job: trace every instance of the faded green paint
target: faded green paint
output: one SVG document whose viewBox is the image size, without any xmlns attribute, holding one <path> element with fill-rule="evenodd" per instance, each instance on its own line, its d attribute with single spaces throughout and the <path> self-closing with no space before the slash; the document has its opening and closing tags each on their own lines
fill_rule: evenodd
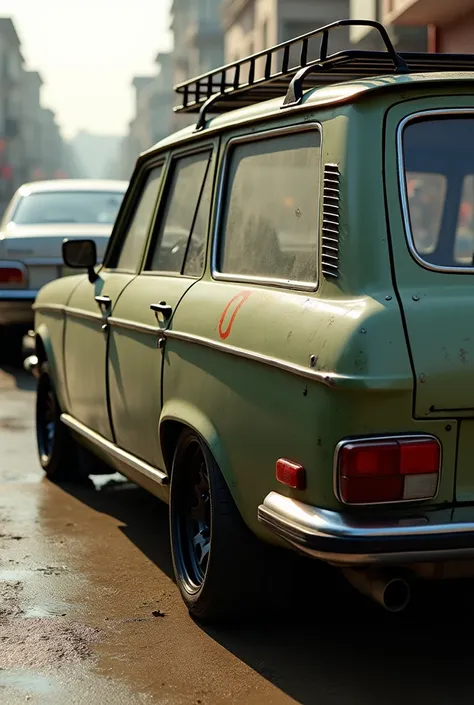
<svg viewBox="0 0 474 705">
<path fill-rule="evenodd" d="M 158 423 L 161 413 L 162 400 L 161 389 L 162 367 L 160 363 L 161 352 L 158 348 L 158 335 L 129 330 L 112 325 L 110 330 L 108 367 L 112 421 L 117 444 L 156 467 L 165 468 L 159 441 Z M 153 327 L 158 326 L 155 314 L 150 308 L 150 304 L 165 300 L 174 310 L 186 292 L 194 283 L 194 279 L 178 276 L 149 276 L 136 278 L 126 289 L 113 308 L 113 318 L 139 323 Z M 159 324 L 163 329 L 167 325 Z"/>
<path fill-rule="evenodd" d="M 191 128 L 169 139 L 140 158 L 139 165 L 189 140 L 204 142 L 214 130 L 223 134 L 215 165 L 220 172 L 226 142 L 233 137 L 284 126 L 315 122 L 322 124 L 322 163 L 337 163 L 341 176 L 340 277 L 332 282 L 321 277 L 317 290 L 309 292 L 212 280 L 210 246 L 204 275 L 200 282 L 175 276 L 124 275 L 105 271 L 94 286 L 76 277 L 51 284 L 39 294 L 38 303 L 54 302 L 97 313 L 94 294 L 108 294 L 113 300 L 112 317 L 152 327 L 156 321 L 148 305 L 165 299 L 175 310 L 169 328 L 171 334 L 161 351 L 153 334 L 111 327 L 105 336 L 99 322 L 80 321 L 67 315 L 64 375 L 58 375 L 58 383 L 69 389 L 65 409 L 110 439 L 114 427 L 117 444 L 152 464 L 165 468 L 159 429 L 165 437 L 171 420 L 196 429 L 209 445 L 220 466 L 245 521 L 258 534 L 257 507 L 272 489 L 323 508 L 342 508 L 334 493 L 333 463 L 336 444 L 349 436 L 414 432 L 434 434 L 443 446 L 441 482 L 437 498 L 427 506 L 453 503 L 455 495 L 456 452 L 460 450 L 457 500 L 474 501 L 470 423 L 462 420 L 459 450 L 457 443 L 459 416 L 473 415 L 472 411 L 442 413 L 430 411 L 430 407 L 453 408 L 474 403 L 473 375 L 474 351 L 463 330 L 471 307 L 471 279 L 425 271 L 410 257 L 400 210 L 395 133 L 401 119 L 421 108 L 474 105 L 468 91 L 474 84 L 474 74 L 433 74 L 425 76 L 395 76 L 320 89 L 309 93 L 301 107 L 281 112 L 278 100 L 211 120 L 210 129 L 196 135 Z M 275 461 L 280 457 L 289 457 L 307 468 L 308 484 L 306 491 L 293 491 L 275 482 Z M 51 341 L 52 354 L 61 361 L 61 319 L 45 311 L 36 315 L 36 330 Z M 226 308 L 237 295 L 247 293 L 229 330 L 232 308 L 221 323 Z M 111 420 L 106 409 L 106 368 L 109 373 Z M 405 337 L 402 313 L 406 316 L 409 341 Z M 111 344 L 106 362 L 106 340 Z"/>
<path fill-rule="evenodd" d="M 95 299 L 96 296 L 109 296 L 113 306 L 124 288 L 131 282 L 135 275 L 116 272 L 112 273 L 103 271 L 99 279 L 92 285 L 86 275 L 70 297 L 68 305 L 71 309 L 95 315 L 96 320 L 89 320 L 72 315 L 66 315 L 64 352 L 66 364 L 66 382 L 70 407 L 74 410 L 74 415 L 78 420 L 91 428 L 107 439 L 113 441 L 114 437 L 109 417 L 107 399 L 106 360 L 108 335 L 102 328 L 106 321 Z"/>
</svg>

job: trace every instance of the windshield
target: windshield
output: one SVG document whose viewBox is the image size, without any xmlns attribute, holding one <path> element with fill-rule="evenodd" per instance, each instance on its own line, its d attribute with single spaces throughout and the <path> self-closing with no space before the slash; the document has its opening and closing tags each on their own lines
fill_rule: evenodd
<svg viewBox="0 0 474 705">
<path fill-rule="evenodd" d="M 403 133 L 403 152 L 405 172 L 405 184 L 411 237 L 415 251 L 425 262 L 441 267 L 472 267 L 474 255 L 474 117 L 464 115 L 457 117 L 447 115 L 414 120 L 408 124 Z"/>
<path fill-rule="evenodd" d="M 121 204 L 124 194 L 118 191 L 101 192 L 95 191 L 53 191 L 33 193 L 21 199 L 12 217 L 12 222 L 19 225 L 33 225 L 57 223 L 103 224 L 113 224 Z"/>
</svg>

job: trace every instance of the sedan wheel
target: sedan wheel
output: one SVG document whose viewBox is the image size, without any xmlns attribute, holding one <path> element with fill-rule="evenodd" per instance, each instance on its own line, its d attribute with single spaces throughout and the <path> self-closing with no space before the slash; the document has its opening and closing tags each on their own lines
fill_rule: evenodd
<svg viewBox="0 0 474 705">
<path fill-rule="evenodd" d="M 183 460 L 186 466 L 186 478 L 182 477 L 181 486 L 176 502 L 176 518 L 175 527 L 179 549 L 177 559 L 179 563 L 179 570 L 187 590 L 191 594 L 196 593 L 201 587 L 205 578 L 209 558 L 211 529 L 210 494 L 209 477 L 205 459 L 199 442 L 197 438 L 188 444 Z"/>
<path fill-rule="evenodd" d="M 252 612 L 254 608 L 260 605 L 261 589 L 265 579 L 265 561 L 262 557 L 263 547 L 243 522 L 218 466 L 204 441 L 191 430 L 185 430 L 180 438 L 174 458 L 170 494 L 170 526 L 172 557 L 177 584 L 186 605 L 193 616 L 203 622 L 220 622 L 230 620 Z"/>
</svg>

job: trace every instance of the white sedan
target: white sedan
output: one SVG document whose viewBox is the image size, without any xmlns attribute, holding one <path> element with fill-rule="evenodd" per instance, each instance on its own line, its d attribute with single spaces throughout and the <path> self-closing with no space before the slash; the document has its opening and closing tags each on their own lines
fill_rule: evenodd
<svg viewBox="0 0 474 705">
<path fill-rule="evenodd" d="M 22 330 L 33 323 L 32 305 L 39 289 L 48 282 L 68 273 L 64 268 L 61 253 L 63 239 L 95 239 L 99 261 L 104 253 L 128 183 L 123 181 L 81 179 L 77 180 L 63 179 L 29 183 L 19 189 L 8 206 L 0 223 L 0 332 L 10 332 L 8 348 L 16 348 L 16 343 L 20 342 Z"/>
</svg>

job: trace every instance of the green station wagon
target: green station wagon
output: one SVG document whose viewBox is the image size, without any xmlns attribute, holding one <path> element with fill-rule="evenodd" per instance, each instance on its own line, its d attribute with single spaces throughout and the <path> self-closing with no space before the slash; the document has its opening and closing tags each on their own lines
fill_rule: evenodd
<svg viewBox="0 0 474 705">
<path fill-rule="evenodd" d="M 98 470 L 95 457 L 170 503 L 171 548 L 177 584 L 192 615 L 207 621 L 231 617 L 257 601 L 268 566 L 285 546 L 342 568 L 351 582 L 393 612 L 406 607 L 412 580 L 467 577 L 474 574 L 474 329 L 471 325 L 474 266 L 474 56 L 396 53 L 383 26 L 367 22 L 381 33 L 385 51 L 329 53 L 330 33 L 354 21 L 344 20 L 177 86 L 181 112 L 197 114 L 197 124 L 165 140 L 139 158 L 101 267 L 92 240 L 63 242 L 65 265 L 89 270 L 51 283 L 40 290 L 35 305 L 38 446 L 42 467 L 53 481 L 70 481 Z"/>
</svg>

